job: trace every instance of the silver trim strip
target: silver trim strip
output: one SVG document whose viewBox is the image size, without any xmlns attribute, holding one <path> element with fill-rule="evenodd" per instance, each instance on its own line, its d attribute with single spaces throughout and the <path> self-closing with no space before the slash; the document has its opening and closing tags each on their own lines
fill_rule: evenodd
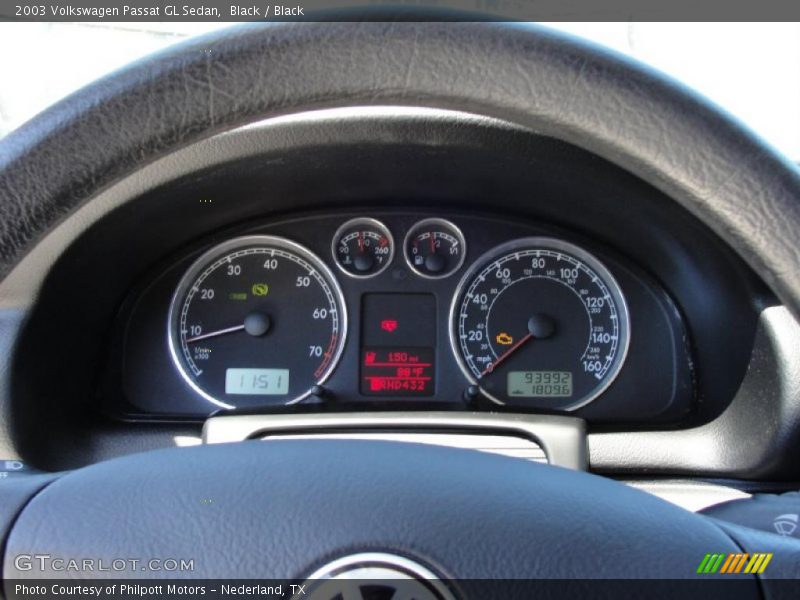
<svg viewBox="0 0 800 600">
<path fill-rule="evenodd" d="M 203 428 L 203 441 L 208 444 L 233 442 L 284 434 L 298 434 L 307 435 L 349 432 L 396 433 L 454 433 L 504 435 L 524 438 L 540 446 L 552 465 L 579 470 L 587 470 L 587 449 L 585 424 L 583 420 L 568 416 L 503 414 L 468 412 L 389 412 L 369 413 L 356 413 L 293 415 L 236 415 L 213 417 L 206 421 Z"/>
<path fill-rule="evenodd" d="M 697 512 L 714 505 L 733 500 L 749 498 L 753 496 L 748 492 L 722 484 L 684 480 L 656 480 L 652 481 L 642 480 L 622 480 L 621 483 L 648 493 L 692 512 Z"/>
<path fill-rule="evenodd" d="M 529 439 L 504 433 L 500 435 L 489 433 L 433 433 L 425 431 L 381 432 L 339 432 L 292 434 L 272 433 L 260 438 L 265 441 L 295 439 L 318 439 L 371 440 L 400 442 L 433 445 L 474 450 L 481 452 L 522 459 L 540 463 L 548 463 L 547 456 L 539 444 Z"/>
</svg>

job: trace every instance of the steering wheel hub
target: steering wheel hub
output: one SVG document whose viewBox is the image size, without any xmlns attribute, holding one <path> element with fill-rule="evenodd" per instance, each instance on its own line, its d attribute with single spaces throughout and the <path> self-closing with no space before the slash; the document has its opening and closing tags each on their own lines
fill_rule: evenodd
<svg viewBox="0 0 800 600">
<path fill-rule="evenodd" d="M 333 600 L 337 598 L 351 598 L 355 600 L 362 598 L 413 598 L 417 600 L 455 600 L 452 593 L 432 571 L 411 559 L 394 554 L 379 552 L 348 555 L 330 562 L 316 571 L 308 578 L 301 594 L 295 597 L 298 600 L 306 595 L 323 600 Z"/>
</svg>

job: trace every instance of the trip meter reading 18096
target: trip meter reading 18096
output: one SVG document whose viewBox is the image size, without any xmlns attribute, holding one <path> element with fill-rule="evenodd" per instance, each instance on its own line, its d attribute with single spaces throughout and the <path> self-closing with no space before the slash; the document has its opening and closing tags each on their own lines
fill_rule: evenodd
<svg viewBox="0 0 800 600">
<path fill-rule="evenodd" d="M 321 384 L 334 369 L 342 350 L 346 333 L 346 315 L 341 290 L 329 269 L 307 249 L 289 240 L 272 236 L 247 236 L 228 241 L 206 252 L 187 270 L 173 298 L 169 318 L 169 344 L 173 359 L 182 376 L 193 390 L 208 401 L 222 408 L 244 407 L 294 403 L 309 395 L 315 385 Z"/>
<path fill-rule="evenodd" d="M 593 256 L 577 246 L 552 238 L 524 238 L 498 247 L 477 261 L 461 281 L 451 309 L 451 340 L 458 362 L 472 384 L 479 386 L 483 394 L 497 403 L 563 410 L 571 410 L 587 404 L 605 390 L 618 374 L 626 355 L 630 332 L 628 309 L 619 286 L 609 271 Z"/>
</svg>

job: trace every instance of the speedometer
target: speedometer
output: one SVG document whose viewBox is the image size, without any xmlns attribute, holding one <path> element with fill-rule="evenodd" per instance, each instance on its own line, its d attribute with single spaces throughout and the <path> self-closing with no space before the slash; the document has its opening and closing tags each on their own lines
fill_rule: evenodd
<svg viewBox="0 0 800 600">
<path fill-rule="evenodd" d="M 622 367 L 629 343 L 630 325 L 626 302 L 618 284 L 606 267 L 592 255 L 575 245 L 556 239 L 535 237 L 516 240 L 496 248 L 478 260 L 460 282 L 451 307 L 451 342 L 460 366 L 471 383 L 479 387 L 483 394 L 497 403 L 518 406 L 532 406 L 557 410 L 572 410 L 591 402 L 612 383 Z"/>
<path fill-rule="evenodd" d="M 275 236 L 248 236 L 231 240 L 213 248 L 201 256 L 184 275 L 173 298 L 169 314 L 168 339 L 173 360 L 183 378 L 194 391 L 214 405 L 227 408 L 295 403 L 308 396 L 314 386 L 323 383 L 335 367 L 343 348 L 346 331 L 346 314 L 341 291 L 332 273 L 314 254 L 296 243 Z"/>
</svg>

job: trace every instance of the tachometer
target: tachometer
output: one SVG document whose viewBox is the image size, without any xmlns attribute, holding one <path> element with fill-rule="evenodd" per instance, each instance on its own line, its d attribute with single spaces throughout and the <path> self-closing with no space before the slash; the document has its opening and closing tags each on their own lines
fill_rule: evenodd
<svg viewBox="0 0 800 600">
<path fill-rule="evenodd" d="M 231 240 L 213 248 L 201 256 L 184 275 L 172 300 L 169 317 L 169 344 L 173 359 L 183 378 L 198 394 L 213 404 L 225 408 L 294 403 L 308 396 L 314 386 L 322 383 L 334 369 L 343 348 L 346 331 L 346 313 L 341 291 L 332 273 L 315 255 L 295 242 L 272 236 L 249 236 Z"/>
<path fill-rule="evenodd" d="M 619 286 L 609 271 L 592 255 L 574 245 L 552 238 L 525 238 L 500 246 L 478 260 L 460 282 L 451 310 L 451 340 L 458 362 L 472 384 L 479 386 L 484 395 L 497 403 L 571 411 L 590 402 L 613 382 L 624 362 L 630 335 L 629 316 L 625 300 Z"/>
</svg>

